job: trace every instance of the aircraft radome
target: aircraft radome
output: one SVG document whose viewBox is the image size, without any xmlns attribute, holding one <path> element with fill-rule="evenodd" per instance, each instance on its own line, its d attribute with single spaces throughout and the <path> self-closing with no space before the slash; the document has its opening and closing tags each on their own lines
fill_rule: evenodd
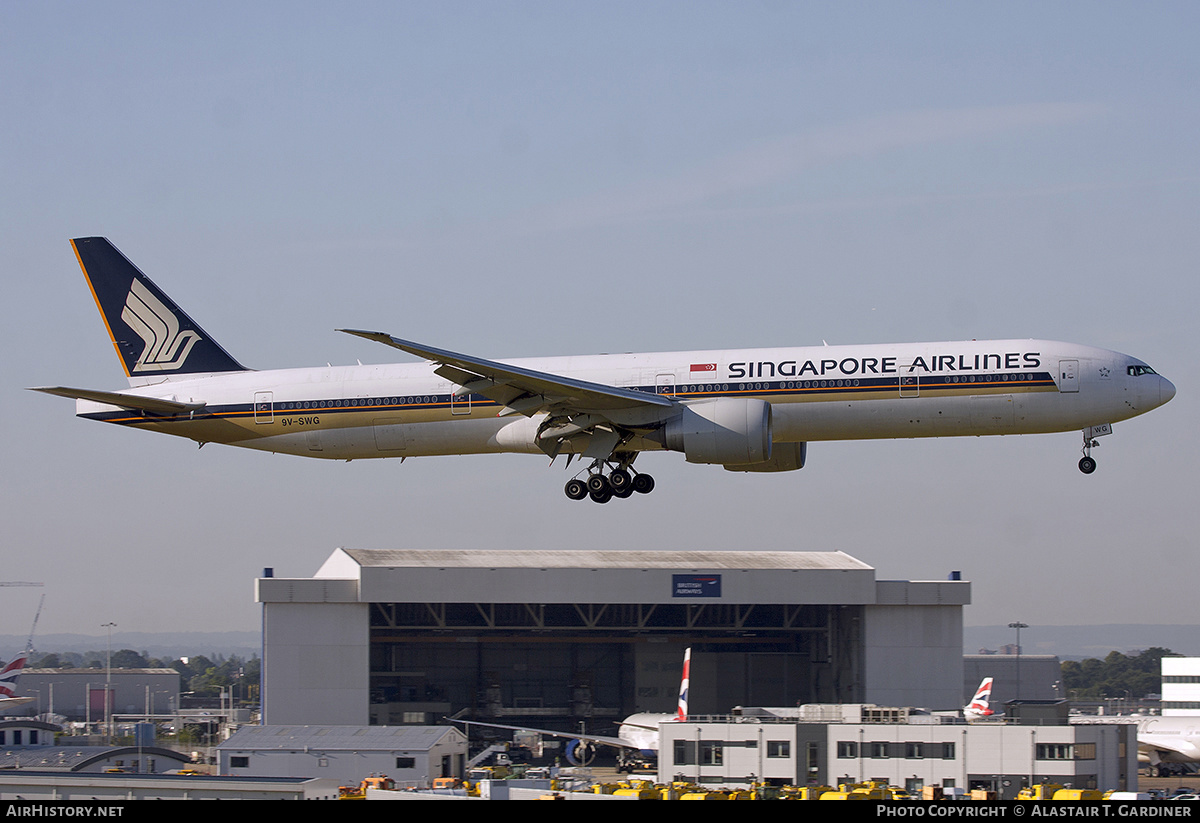
<svg viewBox="0 0 1200 823">
<path fill-rule="evenodd" d="M 244 368 L 104 237 L 71 240 L 129 381 L 130 389 L 112 392 L 47 386 L 36 390 L 77 400 L 77 416 L 210 442 L 318 458 L 351 459 L 494 453 L 525 453 L 587 458 L 565 487 L 568 497 L 603 502 L 653 490 L 653 478 L 632 468 L 639 452 L 661 450 L 681 452 L 689 463 L 717 465 L 733 471 L 776 472 L 802 469 L 810 441 L 1016 434 L 1082 431 L 1081 472 L 1095 471 L 1091 450 L 1115 423 L 1160 407 L 1175 395 L 1175 386 L 1139 359 L 1110 350 L 1045 340 L 1007 340 L 618 354 L 495 361 L 415 343 L 378 331 L 341 330 L 418 356 L 424 363 L 256 371 Z"/>
</svg>

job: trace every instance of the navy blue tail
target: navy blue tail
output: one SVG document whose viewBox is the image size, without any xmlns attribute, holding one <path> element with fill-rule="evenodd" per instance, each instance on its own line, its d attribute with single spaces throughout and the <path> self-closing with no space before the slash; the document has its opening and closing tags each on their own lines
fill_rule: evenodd
<svg viewBox="0 0 1200 823">
<path fill-rule="evenodd" d="M 127 375 L 131 379 L 246 370 L 115 247 L 105 237 L 75 238 L 71 242 L 91 289 Z"/>
</svg>

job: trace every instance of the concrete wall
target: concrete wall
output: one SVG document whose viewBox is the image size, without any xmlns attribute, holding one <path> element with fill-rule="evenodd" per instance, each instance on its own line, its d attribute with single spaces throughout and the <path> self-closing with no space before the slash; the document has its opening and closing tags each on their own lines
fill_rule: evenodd
<svg viewBox="0 0 1200 823">
<path fill-rule="evenodd" d="M 965 705 L 985 677 L 995 678 L 991 698 L 994 709 L 1001 711 L 1005 702 L 1016 699 L 1033 700 L 1050 700 L 1068 697 L 1061 689 L 1062 672 L 1060 659 L 1051 655 L 1018 655 L 965 655 L 964 660 L 963 691 L 961 705 Z"/>
<path fill-rule="evenodd" d="M 319 723 L 368 726 L 369 692 L 368 603 L 264 603 L 263 725 L 289 725 Z"/>
<path fill-rule="evenodd" d="M 962 605 L 877 605 L 864 607 L 863 655 L 864 688 L 861 701 L 886 706 L 907 706 L 931 709 L 956 709 L 962 706 L 960 691 L 963 674 L 962 637 Z"/>
</svg>

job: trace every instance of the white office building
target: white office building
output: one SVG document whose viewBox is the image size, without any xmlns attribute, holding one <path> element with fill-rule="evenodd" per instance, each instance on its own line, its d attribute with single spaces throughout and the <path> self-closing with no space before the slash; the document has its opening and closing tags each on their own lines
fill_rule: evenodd
<svg viewBox="0 0 1200 823">
<path fill-rule="evenodd" d="M 1162 715 L 1167 716 L 1187 716 L 1200 717 L 1200 657 L 1163 657 L 1161 661 L 1162 687 Z"/>
<path fill-rule="evenodd" d="M 659 782 L 682 779 L 712 786 L 743 786 L 758 778 L 782 785 L 830 785 L 876 780 L 918 793 L 926 786 L 996 791 L 1002 799 L 1012 799 L 1021 788 L 1038 783 L 1055 783 L 1075 788 L 1136 790 L 1137 783 L 1136 727 L 1132 724 L 1051 725 L 938 723 L 936 718 L 924 717 L 925 722 L 907 722 L 905 709 L 887 710 L 876 707 L 832 707 L 843 713 L 850 709 L 862 709 L 864 722 L 797 722 L 795 718 L 739 717 L 660 725 Z"/>
</svg>

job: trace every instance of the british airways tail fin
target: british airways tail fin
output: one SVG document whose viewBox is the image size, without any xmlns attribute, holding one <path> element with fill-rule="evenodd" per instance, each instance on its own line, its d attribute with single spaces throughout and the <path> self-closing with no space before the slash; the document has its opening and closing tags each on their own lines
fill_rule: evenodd
<svg viewBox="0 0 1200 823">
<path fill-rule="evenodd" d="M 15 688 L 19 675 L 26 664 L 31 653 L 28 648 L 15 657 L 0 670 L 0 699 L 7 700 L 15 698 Z"/>
<path fill-rule="evenodd" d="M 993 684 L 993 677 L 985 677 L 981 682 L 973 698 L 963 710 L 963 714 L 968 718 L 984 719 L 999 716 L 990 707 L 990 700 Z"/>
<path fill-rule="evenodd" d="M 183 375 L 246 370 L 114 246 L 105 237 L 76 238 L 70 241 L 99 308 L 112 341 L 131 384 L 139 384 L 150 378 L 160 379 Z"/>
<path fill-rule="evenodd" d="M 44 594 L 39 604 L 25 649 L 0 669 L 0 706 L 11 707 L 31 702 L 34 698 L 16 698 L 15 693 L 15 688 L 21 672 L 26 665 L 33 651 L 33 638 L 44 600 Z"/>
<path fill-rule="evenodd" d="M 691 647 L 688 647 L 685 652 L 680 690 L 677 708 L 676 721 L 683 722 L 687 720 L 688 710 L 688 695 L 690 676 L 690 667 Z"/>
</svg>

